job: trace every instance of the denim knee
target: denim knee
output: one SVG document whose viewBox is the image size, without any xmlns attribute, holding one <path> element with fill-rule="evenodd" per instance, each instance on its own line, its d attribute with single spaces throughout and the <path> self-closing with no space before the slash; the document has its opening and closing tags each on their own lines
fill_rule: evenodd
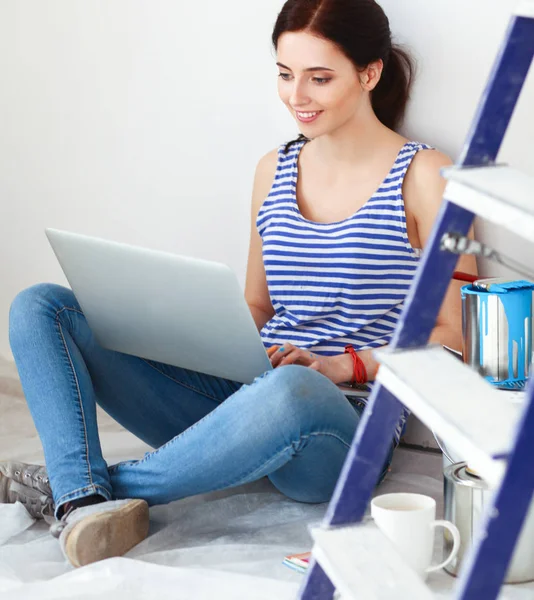
<svg viewBox="0 0 534 600">
<path fill-rule="evenodd" d="M 278 430 L 293 435 L 323 427 L 339 430 L 345 434 L 345 426 L 352 418 L 354 411 L 342 393 L 331 380 L 314 370 L 300 365 L 286 365 L 268 372 L 256 380 L 252 385 L 259 384 L 256 391 L 259 402 L 254 410 L 258 416 L 273 433 Z"/>
<path fill-rule="evenodd" d="M 337 395 L 336 386 L 323 375 L 307 367 L 296 365 L 285 365 L 267 373 L 257 380 L 261 382 L 263 402 L 270 410 L 280 414 L 284 414 L 286 418 L 303 414 L 309 414 L 317 405 L 328 402 L 328 396 Z"/>
<path fill-rule="evenodd" d="M 76 302 L 73 292 L 70 289 L 60 285 L 52 283 L 38 283 L 24 289 L 17 294 L 13 300 L 10 307 L 10 321 L 15 320 L 20 316 L 25 316 L 38 309 L 48 302 L 59 304 Z"/>
<path fill-rule="evenodd" d="M 52 283 L 39 283 L 24 289 L 16 295 L 11 304 L 9 312 L 9 330 L 10 342 L 13 342 L 14 338 L 18 331 L 27 331 L 29 327 L 33 327 L 32 318 L 44 313 L 48 310 L 52 309 L 57 311 L 60 307 L 66 305 L 79 307 L 72 291 L 68 288 Z"/>
</svg>

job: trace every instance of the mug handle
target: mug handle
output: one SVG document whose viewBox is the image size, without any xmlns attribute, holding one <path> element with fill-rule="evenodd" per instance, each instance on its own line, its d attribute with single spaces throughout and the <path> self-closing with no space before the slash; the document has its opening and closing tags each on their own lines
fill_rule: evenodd
<svg viewBox="0 0 534 600">
<path fill-rule="evenodd" d="M 458 529 L 452 522 L 444 520 L 436 520 L 429 525 L 434 528 L 440 526 L 444 527 L 449 530 L 453 537 L 453 547 L 448 557 L 441 563 L 437 565 L 427 568 L 426 571 L 428 573 L 436 571 L 441 569 L 448 565 L 457 555 L 460 548 L 460 534 Z"/>
</svg>

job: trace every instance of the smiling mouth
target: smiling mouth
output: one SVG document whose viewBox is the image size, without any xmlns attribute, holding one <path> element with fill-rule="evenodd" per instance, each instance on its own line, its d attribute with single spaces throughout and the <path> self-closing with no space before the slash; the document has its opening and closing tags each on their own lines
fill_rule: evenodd
<svg viewBox="0 0 534 600">
<path fill-rule="evenodd" d="M 316 119 L 323 111 L 309 111 L 307 112 L 295 111 L 298 120 L 302 122 L 310 122 Z"/>
</svg>

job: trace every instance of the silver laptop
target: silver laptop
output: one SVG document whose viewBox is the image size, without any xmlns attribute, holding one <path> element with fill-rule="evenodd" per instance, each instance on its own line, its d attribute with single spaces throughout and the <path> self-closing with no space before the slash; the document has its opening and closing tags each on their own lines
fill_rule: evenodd
<svg viewBox="0 0 534 600">
<path fill-rule="evenodd" d="M 46 234 L 71 287 L 97 340 L 104 348 L 244 383 L 251 383 L 254 378 L 272 367 L 236 276 L 230 268 L 224 264 L 157 251 L 54 229 L 46 229 Z"/>
</svg>

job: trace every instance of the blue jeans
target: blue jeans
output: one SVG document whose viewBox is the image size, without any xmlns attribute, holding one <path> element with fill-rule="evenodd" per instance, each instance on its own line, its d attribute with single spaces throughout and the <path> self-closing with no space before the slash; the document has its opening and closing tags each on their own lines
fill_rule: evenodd
<svg viewBox="0 0 534 600">
<path fill-rule="evenodd" d="M 96 342 L 73 292 L 56 284 L 38 284 L 20 292 L 11 304 L 9 333 L 11 346 L 27 401 L 42 444 L 56 509 L 67 501 L 94 494 L 110 499 L 142 498 L 151 505 L 167 503 L 185 497 L 239 485 L 267 476 L 279 491 L 297 501 L 316 503 L 329 501 L 360 419 L 362 407 L 351 403 L 329 379 L 311 369 L 296 365 L 283 366 L 267 372 L 248 385 L 104 349 Z M 141 459 L 108 466 L 102 455 L 96 419 L 97 404 L 124 427 L 155 449 Z"/>
</svg>

